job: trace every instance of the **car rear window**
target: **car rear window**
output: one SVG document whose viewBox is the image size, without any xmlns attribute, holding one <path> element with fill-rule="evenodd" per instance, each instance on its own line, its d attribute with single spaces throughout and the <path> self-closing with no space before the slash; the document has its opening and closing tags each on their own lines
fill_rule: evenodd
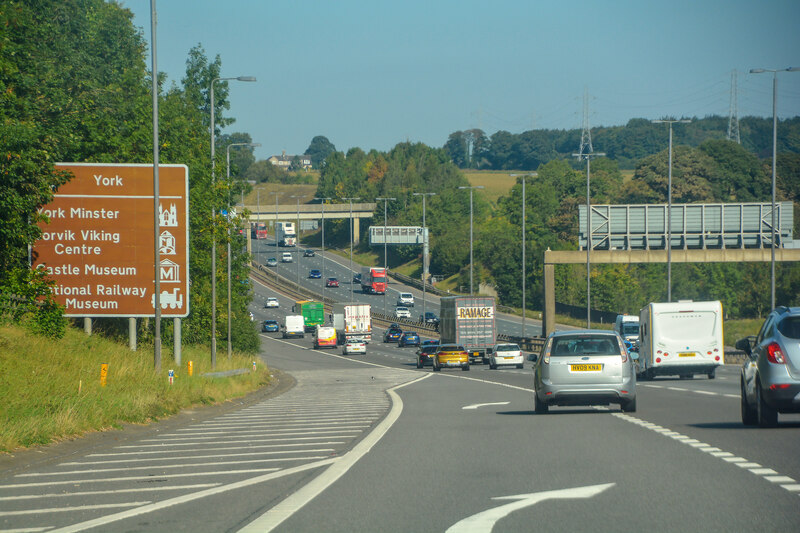
<svg viewBox="0 0 800 533">
<path fill-rule="evenodd" d="M 790 316 L 784 318 L 778 325 L 778 331 L 785 337 L 793 339 L 800 339 L 800 316 Z"/>
<path fill-rule="evenodd" d="M 551 356 L 593 355 L 620 355 L 619 346 L 615 338 L 608 335 L 585 335 L 581 336 L 574 336 L 555 338 L 551 350 Z"/>
<path fill-rule="evenodd" d="M 520 350 L 519 346 L 512 344 L 507 344 L 503 345 L 499 345 L 497 346 L 497 350 L 498 352 L 505 351 L 518 351 Z"/>
</svg>

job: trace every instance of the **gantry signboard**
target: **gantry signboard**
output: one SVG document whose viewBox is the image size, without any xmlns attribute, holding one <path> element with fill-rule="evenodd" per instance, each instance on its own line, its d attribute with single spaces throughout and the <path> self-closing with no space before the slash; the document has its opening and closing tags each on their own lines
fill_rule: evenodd
<svg viewBox="0 0 800 533">
<path fill-rule="evenodd" d="M 75 178 L 59 188 L 53 201 L 40 210 L 50 218 L 49 224 L 40 224 L 43 234 L 33 247 L 33 265 L 46 267 L 55 281 L 54 294 L 57 301 L 66 307 L 65 317 L 146 317 L 155 315 L 154 276 L 154 226 L 153 165 L 140 164 L 60 163 L 55 168 L 72 172 Z M 159 165 L 159 250 L 160 302 L 162 317 L 186 317 L 189 311 L 188 167 L 184 165 Z"/>
</svg>

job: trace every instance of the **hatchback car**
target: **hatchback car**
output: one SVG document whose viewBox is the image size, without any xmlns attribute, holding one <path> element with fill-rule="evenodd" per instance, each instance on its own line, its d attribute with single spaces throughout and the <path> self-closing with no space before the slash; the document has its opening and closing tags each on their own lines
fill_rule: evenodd
<svg viewBox="0 0 800 533">
<path fill-rule="evenodd" d="M 315 251 L 312 249 L 305 249 L 303 255 L 305 257 L 315 257 Z"/>
<path fill-rule="evenodd" d="M 491 348 L 489 356 L 489 363 L 490 369 L 496 369 L 501 365 L 514 365 L 519 369 L 523 368 L 523 356 L 520 346 L 516 344 L 504 343 L 506 344 L 496 344 Z"/>
<path fill-rule="evenodd" d="M 384 343 L 394 342 L 398 342 L 403 333 L 402 329 L 398 327 L 391 327 L 386 330 L 384 337 Z"/>
<path fill-rule="evenodd" d="M 332 278 L 327 278 L 326 283 L 326 287 L 339 287 L 339 282 L 337 278 L 331 277 Z"/>
<path fill-rule="evenodd" d="M 741 412 L 742 422 L 746 425 L 757 425 L 761 427 L 776 427 L 778 420 L 778 413 L 800 413 L 800 307 L 778 307 L 768 315 L 752 345 L 749 338 L 740 339 L 734 346 L 749 355 L 742 367 L 740 384 L 741 388 Z"/>
<path fill-rule="evenodd" d="M 414 297 L 412 293 L 405 292 L 401 292 L 398 296 L 397 302 L 396 306 L 410 307 L 414 307 Z"/>
<path fill-rule="evenodd" d="M 420 340 L 419 336 L 416 332 L 412 331 L 405 331 L 403 333 L 398 341 L 398 347 L 413 346 L 420 346 Z"/>
<path fill-rule="evenodd" d="M 278 322 L 274 320 L 265 320 L 262 324 L 262 332 L 278 332 L 280 328 Z"/>
<path fill-rule="evenodd" d="M 406 307 L 398 306 L 395 310 L 395 317 L 398 318 L 406 318 L 410 319 L 411 315 L 410 310 Z"/>
<path fill-rule="evenodd" d="M 366 344 L 362 340 L 348 339 L 344 344 L 342 350 L 342 355 L 347 355 L 359 353 L 364 354 L 366 353 Z"/>
<path fill-rule="evenodd" d="M 289 263 L 293 262 L 293 258 L 292 254 L 288 252 L 284 252 L 281 257 L 281 262 L 285 263 Z"/>
<path fill-rule="evenodd" d="M 445 344 L 438 347 L 434 355 L 432 364 L 434 373 L 442 370 L 442 368 L 455 367 L 459 367 L 464 371 L 470 371 L 469 355 L 463 346 L 454 344 Z"/>
<path fill-rule="evenodd" d="M 307 277 L 314 279 L 321 279 L 322 275 L 320 270 L 318 269 L 311 269 L 309 272 L 309 276 Z"/>
<path fill-rule="evenodd" d="M 417 368 L 422 368 L 426 365 L 432 365 L 434 355 L 439 345 L 439 340 L 427 340 L 422 342 L 421 347 L 416 351 L 417 361 Z"/>
<path fill-rule="evenodd" d="M 276 267 L 277 265 L 277 261 L 275 257 L 267 259 L 266 265 L 269 267 Z"/>
<path fill-rule="evenodd" d="M 352 280 L 354 284 L 357 284 L 361 282 L 361 274 L 359 273 L 355 273 L 353 276 Z"/>
<path fill-rule="evenodd" d="M 534 407 L 537 414 L 547 413 L 550 405 L 598 405 L 619 404 L 624 412 L 636 412 L 635 372 L 630 358 L 619 335 L 612 331 L 602 330 L 577 330 L 551 333 L 538 356 L 532 356 L 534 363 Z"/>
<path fill-rule="evenodd" d="M 268 297 L 265 303 L 265 308 L 278 308 L 279 306 L 279 302 L 277 298 L 275 297 Z"/>
</svg>

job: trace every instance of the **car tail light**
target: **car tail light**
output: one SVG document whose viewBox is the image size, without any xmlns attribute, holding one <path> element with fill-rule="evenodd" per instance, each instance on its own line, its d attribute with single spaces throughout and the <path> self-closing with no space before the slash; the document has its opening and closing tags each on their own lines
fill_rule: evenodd
<svg viewBox="0 0 800 533">
<path fill-rule="evenodd" d="M 656 363 L 660 363 L 661 362 L 661 358 L 659 357 L 660 358 L 656 358 Z"/>
<path fill-rule="evenodd" d="M 789 384 L 773 384 L 769 386 L 770 390 L 788 389 L 790 386 Z"/>
<path fill-rule="evenodd" d="M 716 361 L 720 361 L 720 357 L 718 356 L 716 356 L 715 359 Z"/>
<path fill-rule="evenodd" d="M 618 343 L 620 350 L 622 361 L 622 363 L 626 363 L 628 359 L 628 352 L 622 340 L 618 338 Z"/>
<path fill-rule="evenodd" d="M 780 347 L 779 344 L 772 342 L 767 347 L 767 357 L 770 362 L 776 364 L 785 364 L 785 359 Z"/>
</svg>

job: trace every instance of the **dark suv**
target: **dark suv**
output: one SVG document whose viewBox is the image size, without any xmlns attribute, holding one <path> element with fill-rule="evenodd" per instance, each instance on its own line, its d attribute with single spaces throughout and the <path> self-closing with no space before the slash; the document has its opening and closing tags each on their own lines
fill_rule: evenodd
<svg viewBox="0 0 800 533">
<path fill-rule="evenodd" d="M 777 425 L 778 413 L 800 413 L 800 307 L 778 307 L 769 314 L 752 344 L 749 337 L 736 341 L 736 348 L 744 351 L 750 357 L 743 364 L 741 374 L 741 412 L 742 422 L 746 425 L 758 425 L 762 427 L 773 427 Z"/>
</svg>

